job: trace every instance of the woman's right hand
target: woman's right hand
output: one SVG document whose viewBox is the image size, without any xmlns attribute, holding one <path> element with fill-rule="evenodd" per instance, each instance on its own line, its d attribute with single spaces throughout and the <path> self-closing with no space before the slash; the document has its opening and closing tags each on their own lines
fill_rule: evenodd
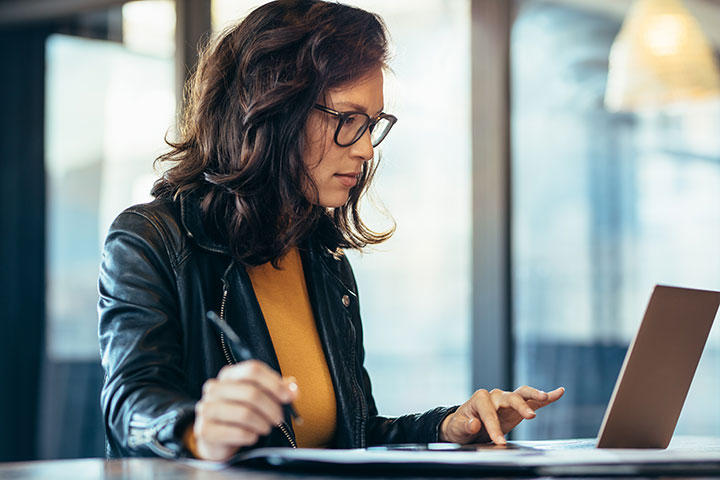
<svg viewBox="0 0 720 480">
<path fill-rule="evenodd" d="M 205 460 L 222 461 L 228 459 L 241 447 L 254 445 L 261 436 L 269 434 L 274 426 L 284 422 L 282 406 L 295 400 L 298 393 L 297 385 L 293 378 L 284 379 L 277 372 L 261 361 L 252 360 L 222 368 L 217 377 L 206 381 L 203 387 L 202 399 L 195 406 L 196 416 L 193 426 L 194 445 L 193 452 L 200 458 Z"/>
</svg>

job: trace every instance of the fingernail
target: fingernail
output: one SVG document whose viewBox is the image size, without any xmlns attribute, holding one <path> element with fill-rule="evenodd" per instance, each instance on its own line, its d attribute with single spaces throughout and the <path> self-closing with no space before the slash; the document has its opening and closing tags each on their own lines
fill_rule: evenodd
<svg viewBox="0 0 720 480">
<path fill-rule="evenodd" d="M 293 401 L 298 397 L 299 393 L 299 388 L 297 384 L 293 382 L 289 384 L 288 385 L 288 389 L 289 391 L 286 397 L 286 401 L 288 402 L 292 402 Z"/>
<path fill-rule="evenodd" d="M 530 415 L 535 416 L 536 414 L 536 412 L 530 408 L 527 409 L 527 414 Z"/>
<path fill-rule="evenodd" d="M 287 389 L 284 395 L 284 402 L 288 403 L 294 400 L 298 394 L 299 388 L 297 383 L 295 377 L 288 377 L 283 379 Z"/>
<path fill-rule="evenodd" d="M 494 442 L 498 445 L 505 445 L 506 443 L 506 439 L 502 436 L 501 436 Z"/>
<path fill-rule="evenodd" d="M 296 393 L 298 390 L 297 380 L 295 376 L 290 376 L 283 379 L 288 389 L 292 393 Z"/>
</svg>

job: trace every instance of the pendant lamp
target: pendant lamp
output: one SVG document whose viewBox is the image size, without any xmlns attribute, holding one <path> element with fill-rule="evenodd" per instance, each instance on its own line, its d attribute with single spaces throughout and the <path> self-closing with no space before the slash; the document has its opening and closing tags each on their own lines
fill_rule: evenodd
<svg viewBox="0 0 720 480">
<path fill-rule="evenodd" d="M 720 77 L 713 50 L 697 22 L 680 0 L 636 0 L 631 7 L 611 48 L 609 60 L 609 72 L 605 95 L 605 105 L 609 111 L 628 111 L 660 108 L 675 103 L 720 97 Z"/>
</svg>

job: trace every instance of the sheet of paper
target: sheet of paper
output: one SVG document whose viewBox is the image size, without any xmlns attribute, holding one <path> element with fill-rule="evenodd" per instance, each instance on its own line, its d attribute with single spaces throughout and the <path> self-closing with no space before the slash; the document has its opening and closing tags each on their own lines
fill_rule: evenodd
<svg viewBox="0 0 720 480">
<path fill-rule="evenodd" d="M 287 461 L 299 461 L 334 464 L 415 464 L 509 466 L 528 467 L 559 465 L 602 465 L 625 464 L 642 465 L 684 463 L 720 463 L 720 449 L 716 448 L 702 451 L 686 448 L 672 448 L 665 450 L 641 449 L 606 449 L 586 448 L 549 450 L 545 449 L 518 449 L 498 450 L 452 451 L 366 450 L 362 449 L 346 450 L 302 449 L 271 448 L 254 450 L 245 455 L 243 459 L 264 458 L 270 464 L 281 464 Z"/>
<path fill-rule="evenodd" d="M 534 469 L 539 472 L 555 473 L 559 472 L 566 473 L 577 470 L 578 474 L 588 474 L 593 472 L 636 473 L 646 467 L 679 465 L 704 467 L 720 472 L 720 439 L 690 437 L 673 443 L 667 450 L 574 448 L 591 445 L 587 439 L 573 440 L 529 442 L 513 442 L 520 445 L 533 448 L 464 450 L 450 451 L 359 449 L 340 450 L 336 449 L 317 449 L 263 448 L 251 450 L 239 454 L 228 462 L 205 462 L 197 460 L 184 460 L 188 464 L 201 469 L 217 470 L 255 460 L 271 465 L 285 465 L 314 464 L 318 466 L 378 465 L 399 466 L 405 464 L 416 467 L 425 465 L 430 468 L 446 466 L 473 469 Z"/>
</svg>

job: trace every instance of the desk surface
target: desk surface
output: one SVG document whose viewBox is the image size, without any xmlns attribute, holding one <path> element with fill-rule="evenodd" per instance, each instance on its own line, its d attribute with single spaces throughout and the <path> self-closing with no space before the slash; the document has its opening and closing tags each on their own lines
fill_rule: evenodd
<svg viewBox="0 0 720 480">
<path fill-rule="evenodd" d="M 60 479 L 83 480 L 183 480 L 187 479 L 198 480 L 232 479 L 257 480 L 285 480 L 313 478 L 321 478 L 330 480 L 344 478 L 338 474 L 314 475 L 279 471 L 236 468 L 215 471 L 202 469 L 180 462 L 155 458 L 141 458 L 109 460 L 95 458 L 89 459 L 0 463 L 0 480 L 33 480 Z M 681 437 L 671 442 L 671 447 L 694 450 L 720 450 L 720 438 Z M 392 478 L 399 480 L 404 478 L 395 474 Z M 362 477 L 354 476 L 353 480 L 361 480 Z M 412 478 L 417 479 L 419 475 L 413 474 Z"/>
<path fill-rule="evenodd" d="M 243 478 L 249 480 L 268 480 L 282 476 L 268 472 L 233 469 L 214 471 L 203 470 L 178 462 L 156 458 L 136 458 L 130 459 L 108 460 L 94 458 L 89 459 L 4 463 L 0 463 L 0 479 L 46 480 L 51 479 L 95 480 L 149 480 L 153 479 L 172 480 L 178 479 L 207 480 L 238 478 Z"/>
</svg>

